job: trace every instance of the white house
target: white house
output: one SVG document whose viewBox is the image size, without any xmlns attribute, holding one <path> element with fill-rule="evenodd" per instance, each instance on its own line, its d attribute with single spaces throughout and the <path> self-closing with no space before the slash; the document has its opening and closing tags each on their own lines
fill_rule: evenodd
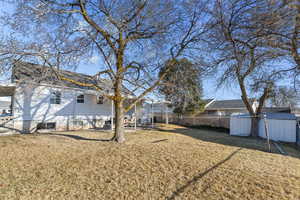
<svg viewBox="0 0 300 200">
<path fill-rule="evenodd" d="M 203 114 L 213 115 L 224 116 L 229 116 L 233 113 L 247 113 L 248 111 L 242 99 L 223 100 L 207 99 L 208 100 L 204 100 L 206 105 L 205 104 L 205 109 L 203 113 L 200 114 Z M 254 111 L 255 110 L 256 110 L 258 106 L 258 104 L 257 100 L 253 99 L 250 99 L 250 103 Z"/>
<path fill-rule="evenodd" d="M 0 100 L 0 116 L 3 116 L 8 115 L 11 111 L 11 107 L 10 109 L 11 103 L 10 101 L 4 101 Z"/>
<path fill-rule="evenodd" d="M 13 129 L 25 133 L 33 132 L 40 129 L 70 130 L 96 128 L 102 128 L 106 125 L 111 126 L 111 120 L 113 117 L 113 101 L 107 98 L 107 95 L 112 93 L 112 86 L 111 82 L 105 79 L 94 79 L 90 76 L 83 74 L 76 73 L 68 71 L 59 71 L 59 74 L 67 78 L 81 82 L 86 84 L 86 86 L 80 86 L 69 81 L 63 81 L 59 79 L 56 73 L 52 69 L 31 63 L 18 62 L 13 68 L 12 77 L 12 83 L 8 85 L 0 85 L 0 96 L 12 96 L 12 112 L 10 120 L 6 122 L 3 126 L 8 126 Z M 130 98 L 135 98 L 125 87 L 122 94 Z M 134 116 L 139 119 L 140 115 L 137 111 Z M 96 84 L 101 88 L 94 88 L 91 84 Z M 134 111 L 131 110 L 127 115 L 133 115 Z M 135 110 L 141 110 L 139 108 Z"/>
</svg>

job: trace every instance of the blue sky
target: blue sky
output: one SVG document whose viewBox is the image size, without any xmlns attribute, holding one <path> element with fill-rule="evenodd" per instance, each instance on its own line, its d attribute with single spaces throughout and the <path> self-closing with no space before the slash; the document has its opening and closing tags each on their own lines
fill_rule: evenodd
<svg viewBox="0 0 300 200">
<path fill-rule="evenodd" d="M 241 95 L 240 96 L 240 91 L 238 87 L 237 88 L 235 84 L 231 85 L 218 89 L 216 87 L 216 79 L 213 77 L 204 77 L 203 80 L 204 98 L 208 98 L 225 99 L 239 99 Z M 96 74 L 99 69 L 99 64 L 80 64 L 75 71 L 77 72 L 91 75 Z M 98 61 L 100 60 L 96 60 L 94 61 Z"/>
<path fill-rule="evenodd" d="M 216 81 L 214 77 L 204 77 L 203 80 L 204 98 L 208 98 L 227 99 L 236 99 L 240 98 L 240 93 L 239 88 L 234 86 L 234 85 L 229 87 L 225 87 L 218 89 L 216 87 Z M 75 71 L 78 72 L 92 75 L 96 73 L 99 69 L 99 64 L 82 64 L 77 67 Z M 8 11 L 12 9 L 5 3 L 0 1 L 0 17 L 2 12 L 3 15 L 3 11 L 10 12 Z M 100 63 L 100 59 L 96 58 L 95 59 L 95 63 Z M 1 25 L 0 28 L 2 28 Z M 1 76 L 0 79 L 1 81 Z"/>
</svg>

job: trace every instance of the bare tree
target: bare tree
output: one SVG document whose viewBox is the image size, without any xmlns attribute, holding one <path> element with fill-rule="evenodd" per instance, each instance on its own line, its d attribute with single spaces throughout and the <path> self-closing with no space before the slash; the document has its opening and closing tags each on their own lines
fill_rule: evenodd
<svg viewBox="0 0 300 200">
<path fill-rule="evenodd" d="M 208 36 L 210 38 L 207 42 L 211 51 L 212 58 L 209 60 L 212 65 L 216 66 L 221 76 L 219 83 L 220 86 L 226 82 L 231 84 L 237 82 L 241 92 L 241 97 L 252 119 L 251 136 L 258 136 L 258 122 L 264 105 L 274 87 L 279 80 L 283 80 L 288 75 L 286 69 L 279 64 L 285 58 L 285 54 L 276 50 L 268 45 L 269 38 L 266 30 L 273 28 L 266 23 L 261 23 L 270 2 L 262 0 L 242 0 L 226 1 L 216 0 L 211 13 L 213 19 L 211 23 L 211 29 Z M 250 97 L 252 92 L 258 99 L 258 105 L 257 109 L 253 108 Z"/>
<path fill-rule="evenodd" d="M 125 141 L 123 119 L 124 113 L 128 111 L 139 101 L 156 87 L 167 73 L 161 73 L 158 79 L 156 75 L 166 60 L 186 55 L 191 55 L 192 50 L 200 40 L 206 30 L 204 12 L 206 5 L 204 1 L 195 1 L 129 0 L 112 1 L 106 0 L 61 0 L 57 1 L 47 0 L 23 0 L 15 2 L 16 8 L 14 14 L 6 19 L 13 30 L 28 37 L 22 40 L 34 48 L 20 48 L 20 51 L 12 52 L 23 56 L 31 56 L 38 59 L 45 65 L 58 67 L 80 62 L 88 57 L 101 56 L 102 60 L 99 71 L 93 78 L 103 77 L 110 78 L 113 84 L 113 95 L 105 95 L 114 101 L 116 123 L 114 140 L 121 143 Z M 125 95 L 122 89 L 125 84 L 136 96 L 134 101 L 124 108 Z M 57 74 L 62 80 L 81 85 L 85 84 Z M 95 85 L 96 89 L 101 90 L 101 86 Z"/>
<path fill-rule="evenodd" d="M 286 60 L 285 64 L 287 67 L 281 70 L 284 72 L 292 72 L 294 80 L 295 89 L 297 90 L 299 87 L 300 61 L 300 54 L 299 50 L 300 44 L 300 37 L 299 33 L 300 27 L 300 5 L 298 0 L 290 0 L 274 1 L 268 0 L 268 5 L 261 14 L 260 18 L 257 21 L 262 24 L 265 28 L 265 33 L 269 36 L 266 37 L 267 45 L 274 50 L 286 55 Z"/>
<path fill-rule="evenodd" d="M 278 87 L 272 91 L 272 92 L 270 95 L 270 102 L 271 106 L 280 106 L 293 106 L 297 105 L 298 101 L 298 96 L 294 88 L 291 88 L 284 86 L 280 87 Z"/>
</svg>

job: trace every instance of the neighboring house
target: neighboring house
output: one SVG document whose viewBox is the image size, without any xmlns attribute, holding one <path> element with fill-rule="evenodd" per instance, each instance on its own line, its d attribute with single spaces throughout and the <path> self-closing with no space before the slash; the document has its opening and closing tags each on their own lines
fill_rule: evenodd
<svg viewBox="0 0 300 200">
<path fill-rule="evenodd" d="M 207 99 L 203 100 L 205 104 L 204 109 L 204 111 L 196 115 L 201 116 L 229 116 L 233 113 L 248 113 L 247 109 L 245 105 L 241 99 L 225 100 Z M 167 104 L 162 102 L 163 103 L 159 102 L 157 103 L 153 103 L 152 108 L 154 115 L 160 117 L 164 117 L 165 113 L 173 114 L 174 116 L 173 109 L 173 108 L 167 106 Z M 258 102 L 254 99 L 250 100 L 252 106 L 254 110 L 256 110 L 258 106 Z M 145 106 L 148 107 L 151 113 L 151 104 Z"/>
<path fill-rule="evenodd" d="M 0 116 L 7 115 L 11 113 L 11 102 L 9 101 L 0 101 Z"/>
<path fill-rule="evenodd" d="M 286 107 L 264 107 L 262 111 L 268 113 L 289 113 L 294 114 L 298 117 L 300 117 L 300 107 L 296 106 L 290 106 Z"/>
<path fill-rule="evenodd" d="M 205 110 L 202 114 L 216 115 L 223 116 L 229 116 L 234 113 L 248 113 L 248 111 L 244 103 L 241 99 L 227 100 L 220 100 L 209 99 L 205 100 L 205 104 L 206 102 Z M 265 113 L 291 113 L 297 115 L 295 116 L 300 116 L 300 107 L 290 106 L 288 107 L 263 107 L 262 112 Z M 254 99 L 250 99 L 251 105 L 254 110 L 256 110 L 258 106 L 258 102 Z"/>
<path fill-rule="evenodd" d="M 210 115 L 225 116 L 229 116 L 233 113 L 248 113 L 248 111 L 244 103 L 241 99 L 225 100 L 220 100 L 210 99 L 206 99 L 208 100 L 204 100 L 206 104 L 205 106 L 205 110 L 200 114 L 203 115 Z M 256 110 L 258 106 L 258 102 L 255 99 L 251 99 L 250 101 L 253 109 Z"/>
<path fill-rule="evenodd" d="M 73 130 L 77 129 L 98 128 L 102 128 L 106 124 L 110 124 L 113 114 L 113 101 L 105 97 L 112 93 L 112 83 L 105 79 L 92 79 L 92 77 L 87 75 L 68 71 L 59 71 L 59 74 L 66 78 L 87 84 L 97 84 L 100 88 L 95 88 L 90 85 L 84 86 L 79 86 L 69 81 L 63 81 L 58 78 L 57 74 L 51 68 L 29 63 L 19 62 L 13 67 L 12 78 L 12 83 L 8 86 L 0 86 L 0 96 L 12 96 L 12 108 L 13 128 L 25 133 L 34 131 L 38 129 Z M 135 97 L 125 88 L 123 88 L 123 96 L 129 99 Z M 132 115 L 134 111 L 131 111 L 127 114 Z M 140 117 L 137 112 L 136 118 Z"/>
</svg>

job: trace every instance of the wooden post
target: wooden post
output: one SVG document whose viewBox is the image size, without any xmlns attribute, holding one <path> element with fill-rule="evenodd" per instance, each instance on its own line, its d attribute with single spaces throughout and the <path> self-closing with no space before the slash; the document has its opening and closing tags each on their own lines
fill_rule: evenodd
<svg viewBox="0 0 300 200">
<path fill-rule="evenodd" d="M 153 111 L 153 100 L 150 102 L 152 102 L 151 105 L 151 123 L 152 129 L 154 126 L 154 118 L 153 114 L 154 116 Z"/>
<path fill-rule="evenodd" d="M 111 100 L 111 128 L 112 132 L 114 128 L 113 129 L 114 123 L 113 124 L 114 113 L 114 102 L 115 101 Z"/>
<path fill-rule="evenodd" d="M 267 140 L 268 148 L 269 152 L 271 152 L 270 142 L 269 137 L 269 132 L 267 124 L 266 115 L 267 114 L 264 114 L 264 118 L 265 132 Z"/>
<path fill-rule="evenodd" d="M 297 122 L 296 131 L 296 143 L 299 147 L 300 145 L 300 121 Z"/>
</svg>

